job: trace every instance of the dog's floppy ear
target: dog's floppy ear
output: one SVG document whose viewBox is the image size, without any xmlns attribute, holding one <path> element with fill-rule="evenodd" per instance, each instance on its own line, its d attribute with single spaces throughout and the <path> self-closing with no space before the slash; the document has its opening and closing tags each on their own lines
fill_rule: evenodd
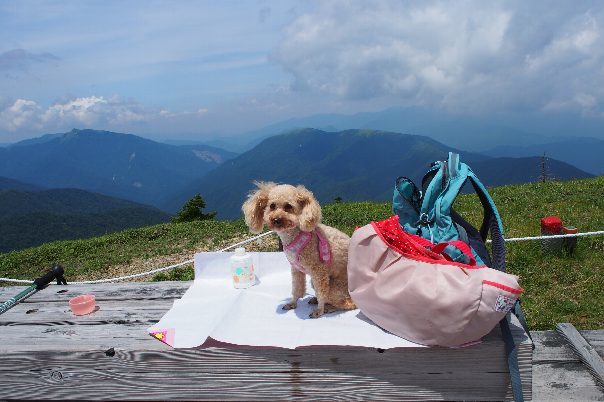
<svg viewBox="0 0 604 402">
<path fill-rule="evenodd" d="M 257 190 L 253 191 L 249 194 L 247 199 L 242 206 L 242 210 L 244 214 L 245 222 L 252 233 L 259 233 L 262 231 L 264 224 L 263 219 L 264 211 L 268 201 L 269 190 L 277 184 L 270 182 L 253 182 L 257 186 Z"/>
<path fill-rule="evenodd" d="M 322 215 L 321 214 L 321 208 L 313 193 L 308 190 L 303 186 L 300 185 L 295 188 L 297 192 L 296 196 L 298 204 L 301 208 L 301 212 L 299 216 L 299 226 L 302 231 L 310 232 L 320 223 Z"/>
</svg>

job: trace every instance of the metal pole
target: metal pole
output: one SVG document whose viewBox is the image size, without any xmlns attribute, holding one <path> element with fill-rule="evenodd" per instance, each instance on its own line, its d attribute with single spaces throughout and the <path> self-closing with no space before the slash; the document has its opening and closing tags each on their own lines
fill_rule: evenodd
<svg viewBox="0 0 604 402">
<path fill-rule="evenodd" d="M 5 302 L 0 305 L 0 314 L 3 314 L 22 300 L 26 299 L 28 297 L 37 292 L 37 285 L 33 284 L 15 296 L 9 299 Z"/>
<path fill-rule="evenodd" d="M 50 282 L 56 279 L 59 283 L 67 284 L 63 276 L 64 272 L 63 267 L 59 265 L 54 265 L 48 273 L 41 277 L 34 280 L 34 281 L 29 287 L 0 305 L 0 314 L 4 313 L 21 301 L 29 297 L 38 291 L 45 288 Z"/>
</svg>

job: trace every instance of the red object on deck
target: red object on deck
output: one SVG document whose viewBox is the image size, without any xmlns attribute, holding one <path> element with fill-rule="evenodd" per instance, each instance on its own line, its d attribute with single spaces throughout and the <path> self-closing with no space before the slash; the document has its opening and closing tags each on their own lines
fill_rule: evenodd
<svg viewBox="0 0 604 402">
<path fill-rule="evenodd" d="M 546 217 L 541 219 L 541 230 L 542 234 L 550 234 L 554 235 L 557 234 L 561 234 L 562 230 L 562 223 L 560 218 L 556 216 Z"/>
</svg>

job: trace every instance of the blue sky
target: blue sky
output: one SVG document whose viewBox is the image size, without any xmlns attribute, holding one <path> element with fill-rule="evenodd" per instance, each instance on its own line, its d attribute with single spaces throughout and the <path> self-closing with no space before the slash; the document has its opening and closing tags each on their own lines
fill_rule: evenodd
<svg viewBox="0 0 604 402">
<path fill-rule="evenodd" d="M 466 115 L 517 115 L 526 118 L 563 114 L 572 118 L 604 122 L 604 3 L 597 1 L 320 1 L 281 0 L 277 1 L 57 1 L 3 0 L 0 4 L 0 143 L 78 128 L 93 128 L 132 133 L 158 139 L 206 138 L 249 131 L 281 120 L 317 113 L 347 113 L 379 110 L 392 106 L 423 106 Z"/>
</svg>

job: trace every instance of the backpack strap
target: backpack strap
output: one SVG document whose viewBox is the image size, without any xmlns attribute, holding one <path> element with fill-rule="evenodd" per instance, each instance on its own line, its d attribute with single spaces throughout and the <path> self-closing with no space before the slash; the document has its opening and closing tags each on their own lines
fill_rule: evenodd
<svg viewBox="0 0 604 402">
<path fill-rule="evenodd" d="M 483 207 L 483 221 L 479 233 L 484 243 L 491 232 L 492 246 L 492 259 L 491 263 L 492 267 L 501 271 L 505 271 L 505 246 L 503 234 L 503 225 L 499 214 L 494 202 L 486 189 L 482 183 L 468 165 L 460 162 L 458 154 L 453 153 L 449 153 L 448 166 L 448 170 L 451 177 L 450 183 L 451 187 L 447 190 L 454 193 L 455 197 L 447 197 L 451 204 L 443 204 L 443 213 L 448 216 L 452 215 L 451 209 L 452 203 L 467 180 L 470 182 L 480 201 Z"/>
<path fill-rule="evenodd" d="M 422 180 L 423 193 L 421 206 L 419 212 L 420 216 L 423 215 L 427 216 L 427 220 L 431 222 L 435 219 L 435 210 L 434 206 L 436 201 L 446 187 L 446 182 L 448 181 L 447 166 L 446 162 L 438 161 L 433 163 L 432 167 Z"/>
<path fill-rule="evenodd" d="M 411 222 L 415 222 L 418 220 L 421 201 L 421 193 L 417 188 L 413 181 L 406 177 L 402 176 L 397 178 L 393 194 L 392 210 L 393 214 L 398 215 L 402 223 Z"/>
<path fill-rule="evenodd" d="M 485 242 L 490 231 L 492 243 L 492 267 L 501 271 L 505 272 L 505 247 L 503 225 L 497 209 L 487 190 L 469 167 L 468 170 L 468 178 L 480 200 L 484 212 L 482 225 L 479 231 L 482 239 Z"/>
<path fill-rule="evenodd" d="M 458 249 L 468 260 L 468 265 L 476 266 L 476 260 L 469 245 L 461 240 L 456 241 L 442 242 L 432 247 L 431 251 L 432 251 L 438 254 L 442 254 L 449 258 L 453 260 L 445 251 L 446 248 L 450 246 Z"/>
<path fill-rule="evenodd" d="M 505 345 L 506 354 L 513 396 L 515 402 L 524 402 L 524 397 L 522 387 L 522 383 L 518 363 L 518 351 L 510 329 L 508 320 L 511 314 L 507 314 L 500 322 L 500 324 L 502 335 Z"/>
<path fill-rule="evenodd" d="M 485 212 L 483 222 L 480 231 L 484 241 L 486 241 L 487 235 L 490 228 L 490 221 L 493 217 L 499 227 L 499 231 L 503 234 L 503 226 L 498 212 L 494 202 L 484 186 L 468 165 L 464 163 L 460 162 L 459 155 L 450 151 L 447 163 L 448 167 L 448 173 L 450 178 L 449 183 L 450 188 L 446 190 L 455 195 L 447 197 L 450 202 L 447 211 L 448 213 L 453 202 L 468 179 L 472 185 L 479 198 Z"/>
<path fill-rule="evenodd" d="M 460 239 L 467 242 L 471 246 L 472 250 L 483 262 L 487 267 L 493 267 L 490 253 L 478 230 L 475 228 L 452 209 L 451 214 L 453 220 L 460 235 Z"/>
</svg>

